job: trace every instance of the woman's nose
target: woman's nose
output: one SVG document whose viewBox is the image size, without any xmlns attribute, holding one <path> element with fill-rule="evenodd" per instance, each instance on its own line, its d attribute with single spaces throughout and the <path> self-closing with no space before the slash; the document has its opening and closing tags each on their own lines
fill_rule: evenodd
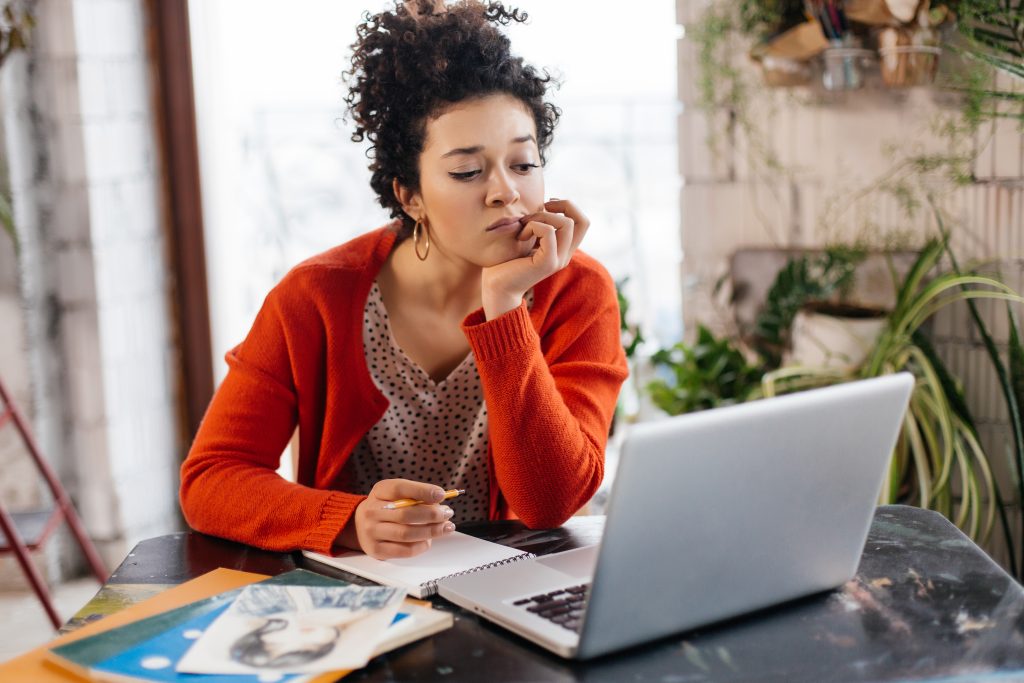
<svg viewBox="0 0 1024 683">
<path fill-rule="evenodd" d="M 488 206 L 506 206 L 515 203 L 519 198 L 519 193 L 514 180 L 501 170 L 496 170 L 492 173 L 488 190 L 487 202 Z"/>
</svg>

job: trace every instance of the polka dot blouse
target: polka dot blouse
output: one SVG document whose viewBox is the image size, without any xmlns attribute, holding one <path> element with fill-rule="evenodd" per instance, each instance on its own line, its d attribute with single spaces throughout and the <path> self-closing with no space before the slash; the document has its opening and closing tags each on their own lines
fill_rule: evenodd
<svg viewBox="0 0 1024 683">
<path fill-rule="evenodd" d="M 389 407 L 381 418 L 359 442 L 345 466 L 352 469 L 353 492 L 365 494 L 381 479 L 402 478 L 433 483 L 443 487 L 465 489 L 467 494 L 447 502 L 455 511 L 455 523 L 488 519 L 489 487 L 488 432 L 487 411 L 480 379 L 472 352 L 442 381 L 436 382 L 398 346 L 391 331 L 389 320 L 378 285 L 374 282 L 364 309 L 363 340 L 365 358 L 373 381 L 389 401 Z M 527 297 L 527 306 L 532 303 L 532 290 Z"/>
</svg>

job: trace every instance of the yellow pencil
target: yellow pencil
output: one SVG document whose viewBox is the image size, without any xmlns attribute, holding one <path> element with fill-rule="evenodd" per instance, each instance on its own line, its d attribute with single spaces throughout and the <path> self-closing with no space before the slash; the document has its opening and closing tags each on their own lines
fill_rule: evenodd
<svg viewBox="0 0 1024 683">
<path fill-rule="evenodd" d="M 385 505 L 384 509 L 394 510 L 428 503 L 427 501 L 423 501 L 412 499 L 400 499 L 391 502 Z M 467 491 L 459 489 L 446 490 L 443 500 L 448 500 L 460 495 L 464 495 Z"/>
</svg>

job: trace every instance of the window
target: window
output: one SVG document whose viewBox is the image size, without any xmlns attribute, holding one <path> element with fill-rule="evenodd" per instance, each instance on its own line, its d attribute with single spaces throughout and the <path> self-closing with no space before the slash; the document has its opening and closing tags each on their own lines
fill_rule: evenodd
<svg viewBox="0 0 1024 683">
<path fill-rule="evenodd" d="M 391 4 L 310 0 L 285 4 L 263 0 L 204 0 L 190 3 L 216 379 L 226 372 L 222 354 L 244 337 L 268 290 L 298 261 L 384 223 L 388 219 L 369 189 L 364 146 L 352 143 L 344 115 L 342 74 L 361 14 Z M 548 195 L 574 199 L 593 222 L 582 248 L 604 263 L 615 279 L 631 276 L 628 292 L 639 317 L 658 343 L 669 344 L 681 336 L 679 265 L 681 258 L 678 203 L 675 4 L 667 0 L 645 0 L 629 5 L 604 5 L 585 0 L 531 1 L 512 3 L 531 14 L 529 23 L 508 28 L 515 51 L 537 67 L 549 67 L 565 82 L 550 98 L 564 110 L 545 172 Z"/>
</svg>

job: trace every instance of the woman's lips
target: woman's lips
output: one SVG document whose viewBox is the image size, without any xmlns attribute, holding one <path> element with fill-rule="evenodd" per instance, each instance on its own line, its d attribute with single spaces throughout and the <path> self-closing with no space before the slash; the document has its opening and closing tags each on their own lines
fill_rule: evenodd
<svg viewBox="0 0 1024 683">
<path fill-rule="evenodd" d="M 514 218 L 510 217 L 497 221 L 486 229 L 487 232 L 505 232 L 514 231 L 518 232 L 522 227 L 521 218 Z"/>
</svg>

